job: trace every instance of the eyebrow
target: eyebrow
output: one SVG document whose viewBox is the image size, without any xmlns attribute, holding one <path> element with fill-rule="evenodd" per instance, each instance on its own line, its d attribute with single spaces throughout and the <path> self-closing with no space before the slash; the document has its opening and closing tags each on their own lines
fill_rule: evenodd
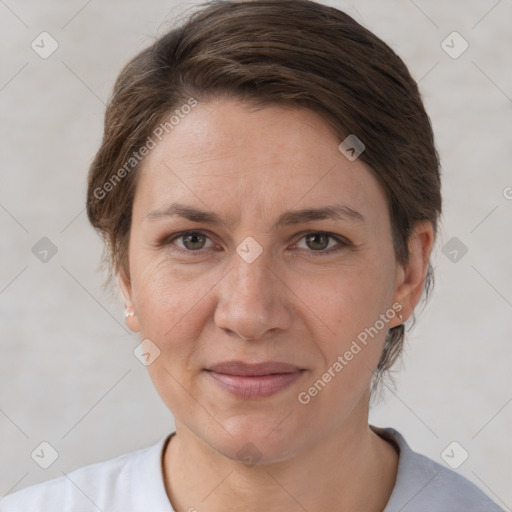
<svg viewBox="0 0 512 512">
<path fill-rule="evenodd" d="M 277 220 L 273 224 L 271 229 L 274 230 L 282 226 L 291 225 L 319 220 L 353 220 L 359 222 L 365 222 L 365 218 L 361 213 L 347 205 L 339 204 L 335 204 L 319 208 L 309 208 L 298 210 L 289 210 L 281 214 Z M 202 210 L 180 203 L 173 203 L 162 209 L 155 210 L 146 215 L 145 219 L 151 221 L 170 216 L 179 216 L 193 222 L 215 225 L 220 224 L 225 224 L 217 213 Z"/>
</svg>

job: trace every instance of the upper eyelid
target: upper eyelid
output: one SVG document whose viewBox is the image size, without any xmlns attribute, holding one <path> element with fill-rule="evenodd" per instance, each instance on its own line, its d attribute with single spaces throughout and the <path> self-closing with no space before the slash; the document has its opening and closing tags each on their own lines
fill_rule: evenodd
<svg viewBox="0 0 512 512">
<path fill-rule="evenodd" d="M 314 230 L 307 230 L 296 234 L 300 236 L 299 240 L 303 238 L 305 236 L 309 234 L 323 234 L 335 239 L 340 242 L 343 243 L 350 243 L 349 239 L 342 235 L 329 232 L 330 231 Z"/>
</svg>

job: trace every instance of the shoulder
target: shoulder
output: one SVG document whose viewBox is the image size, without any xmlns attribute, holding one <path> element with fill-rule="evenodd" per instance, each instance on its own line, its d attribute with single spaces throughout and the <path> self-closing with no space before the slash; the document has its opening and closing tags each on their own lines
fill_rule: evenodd
<svg viewBox="0 0 512 512">
<path fill-rule="evenodd" d="M 425 456 L 413 451 L 399 432 L 391 428 L 378 428 L 371 426 L 378 435 L 395 443 L 399 449 L 400 453 L 398 471 L 394 489 L 384 512 L 503 512 L 503 510 L 475 485 L 466 478 Z"/>
<path fill-rule="evenodd" d="M 106 461 L 86 466 L 49 481 L 34 485 L 8 495 L 0 500 L 0 512 L 41 512 L 51 510 L 73 510 L 84 512 L 103 510 L 107 512 L 123 512 L 140 510 L 133 504 L 147 501 L 139 496 L 143 491 L 152 494 L 154 499 L 169 506 L 154 509 L 173 512 L 165 494 L 160 467 L 160 456 L 167 437 L 150 447 L 128 453 Z"/>
</svg>

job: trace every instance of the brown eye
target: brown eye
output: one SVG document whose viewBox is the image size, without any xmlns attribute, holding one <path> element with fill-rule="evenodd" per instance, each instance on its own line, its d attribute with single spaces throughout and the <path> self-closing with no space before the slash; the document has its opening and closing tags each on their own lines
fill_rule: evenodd
<svg viewBox="0 0 512 512">
<path fill-rule="evenodd" d="M 325 250 L 329 244 L 329 240 L 330 236 L 324 233 L 312 233 L 305 236 L 307 246 L 314 250 Z"/>
</svg>

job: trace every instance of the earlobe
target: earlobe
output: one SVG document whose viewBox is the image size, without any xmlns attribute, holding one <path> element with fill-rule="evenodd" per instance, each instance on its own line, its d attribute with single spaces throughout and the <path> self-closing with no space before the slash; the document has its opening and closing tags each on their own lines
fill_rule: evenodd
<svg viewBox="0 0 512 512">
<path fill-rule="evenodd" d="M 421 221 L 416 224 L 409 238 L 408 246 L 409 254 L 409 260 L 405 266 L 401 266 L 397 275 L 397 280 L 396 289 L 393 301 L 401 304 L 403 308 L 401 312 L 404 322 L 410 317 L 421 297 L 424 287 L 427 274 L 430 257 L 434 241 L 434 232 L 432 224 L 428 221 Z"/>
<path fill-rule="evenodd" d="M 132 299 L 131 284 L 128 278 L 122 274 L 118 278 L 119 283 L 119 287 L 125 306 L 125 321 L 127 326 L 134 332 L 139 332 L 139 324 L 134 305 L 133 306 Z"/>
</svg>

